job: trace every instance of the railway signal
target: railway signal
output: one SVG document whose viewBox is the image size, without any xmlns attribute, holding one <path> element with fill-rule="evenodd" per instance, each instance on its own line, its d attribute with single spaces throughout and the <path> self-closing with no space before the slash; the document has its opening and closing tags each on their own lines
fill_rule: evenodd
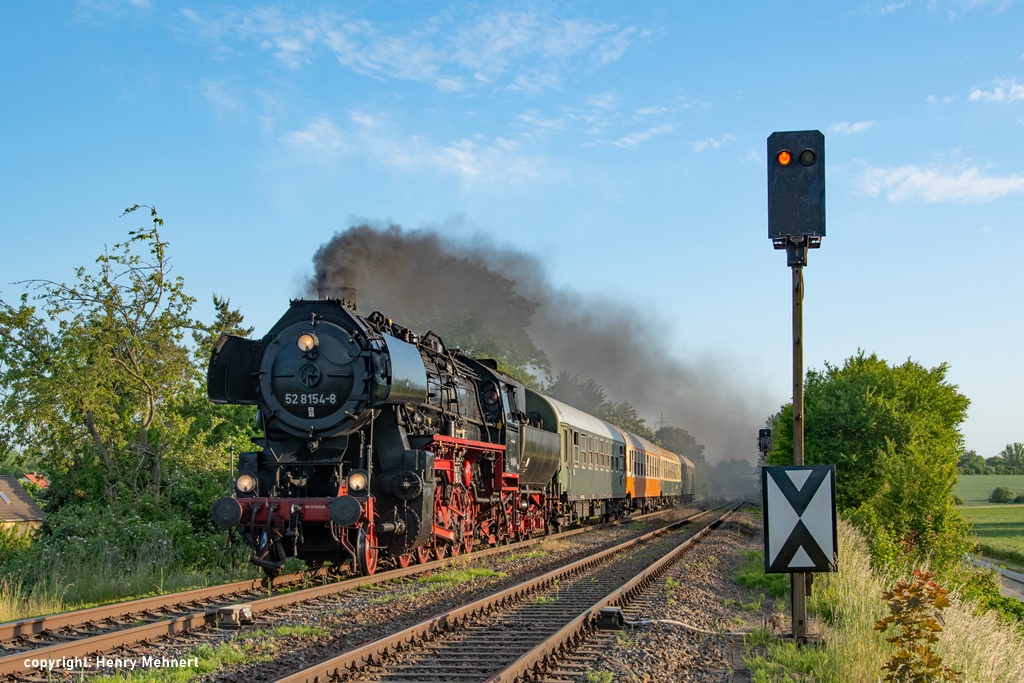
<svg viewBox="0 0 1024 683">
<path fill-rule="evenodd" d="M 806 265 L 806 249 L 819 247 L 825 232 L 825 163 L 824 136 L 819 130 L 776 132 L 769 136 L 767 143 L 768 161 L 768 219 L 769 237 L 776 249 L 788 249 L 790 265 Z"/>
<path fill-rule="evenodd" d="M 807 250 L 820 247 L 825 231 L 825 154 L 823 133 L 816 130 L 773 132 L 767 139 L 768 231 L 774 248 L 787 250 L 787 264 L 792 270 L 793 392 L 793 466 L 804 470 L 803 300 L 804 290 L 802 270 L 807 264 Z M 808 555 L 805 548 L 816 547 L 797 513 L 797 523 L 787 530 L 786 542 L 775 549 L 780 552 L 787 548 L 785 562 L 770 562 L 775 571 L 791 571 L 793 635 L 797 643 L 806 641 L 806 571 L 819 571 L 828 564 L 830 553 L 824 551 Z M 766 523 L 766 549 L 770 546 Z M 785 485 L 780 490 L 793 488 Z"/>
</svg>

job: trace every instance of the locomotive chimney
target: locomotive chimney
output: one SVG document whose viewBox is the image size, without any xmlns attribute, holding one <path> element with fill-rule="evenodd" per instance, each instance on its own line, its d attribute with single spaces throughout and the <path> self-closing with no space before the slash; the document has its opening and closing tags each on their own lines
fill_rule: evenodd
<svg viewBox="0 0 1024 683">
<path fill-rule="evenodd" d="M 357 308 L 357 289 L 349 287 L 325 287 L 317 290 L 318 295 L 321 300 L 336 300 L 353 309 Z"/>
</svg>

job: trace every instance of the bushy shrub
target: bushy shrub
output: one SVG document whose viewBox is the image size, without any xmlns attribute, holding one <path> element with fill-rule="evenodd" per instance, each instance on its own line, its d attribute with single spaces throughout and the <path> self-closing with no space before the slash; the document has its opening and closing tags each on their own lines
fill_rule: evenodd
<svg viewBox="0 0 1024 683">
<path fill-rule="evenodd" d="M 36 531 L 31 531 L 27 532 L 19 530 L 12 526 L 4 526 L 0 525 L 0 569 L 3 569 L 3 559 L 18 553 L 27 551 L 31 547 L 33 539 L 36 535 Z"/>
<path fill-rule="evenodd" d="M 59 595 L 69 608 L 79 604 L 101 602 L 207 584 L 212 581 L 240 578 L 252 572 L 241 544 L 227 551 L 224 531 L 208 532 L 194 528 L 179 511 L 162 508 L 143 495 L 133 500 L 108 506 L 95 502 L 66 506 L 49 514 L 45 523 L 46 531 L 30 546 L 23 545 L 0 554 L 0 574 L 21 578 L 21 590 L 25 596 Z"/>
<path fill-rule="evenodd" d="M 934 574 L 920 570 L 913 570 L 913 580 L 897 582 L 892 589 L 882 593 L 882 598 L 888 602 L 890 614 L 876 623 L 875 630 L 884 632 L 893 627 L 894 635 L 887 637 L 887 641 L 897 646 L 897 653 L 881 668 L 887 672 L 883 680 L 900 682 L 909 681 L 924 683 L 932 681 L 958 681 L 960 673 L 943 664 L 942 658 L 931 649 L 938 641 L 942 626 L 936 617 L 938 613 L 951 605 L 945 588 L 936 583 Z"/>
<path fill-rule="evenodd" d="M 993 490 L 989 497 L 989 502 L 1001 504 L 1010 502 L 1014 499 L 1014 495 L 1011 489 L 1005 486 L 999 486 Z"/>
<path fill-rule="evenodd" d="M 1024 503 L 1024 493 L 1020 494 L 1019 494 L 1014 498 L 1013 503 L 1017 504 L 1021 504 Z"/>
</svg>

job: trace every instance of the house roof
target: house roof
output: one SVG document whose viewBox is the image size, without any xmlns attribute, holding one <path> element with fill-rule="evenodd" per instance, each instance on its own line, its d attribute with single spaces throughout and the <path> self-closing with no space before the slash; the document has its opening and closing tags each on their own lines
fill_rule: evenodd
<svg viewBox="0 0 1024 683">
<path fill-rule="evenodd" d="M 48 488 L 49 482 L 45 476 L 37 473 L 30 472 L 25 474 L 21 477 L 43 488 Z"/>
<path fill-rule="evenodd" d="M 45 517 L 44 513 L 18 481 L 15 476 L 7 475 L 0 475 L 0 522 L 42 521 Z"/>
</svg>

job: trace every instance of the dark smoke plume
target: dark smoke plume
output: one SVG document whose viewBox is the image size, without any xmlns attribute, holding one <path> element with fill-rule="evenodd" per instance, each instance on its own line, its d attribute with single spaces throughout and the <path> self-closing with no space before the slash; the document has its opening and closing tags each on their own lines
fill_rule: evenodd
<svg viewBox="0 0 1024 683">
<path fill-rule="evenodd" d="M 554 374 L 564 370 L 599 383 L 613 402 L 630 402 L 653 429 L 663 414 L 665 423 L 688 430 L 705 447 L 709 462 L 737 457 L 754 459 L 756 431 L 764 422 L 770 402 L 750 398 L 726 369 L 709 360 L 690 364 L 667 354 L 669 325 L 646 305 L 633 306 L 551 286 L 540 261 L 535 256 L 497 246 L 482 238 L 470 242 L 431 231 L 405 231 L 398 226 L 378 227 L 363 224 L 338 233 L 317 251 L 308 296 L 315 297 L 318 291 L 347 287 L 357 289 L 359 310 L 364 314 L 378 309 L 397 322 L 422 333 L 431 328 L 442 337 L 460 338 L 463 350 L 471 354 L 504 354 Z"/>
</svg>

